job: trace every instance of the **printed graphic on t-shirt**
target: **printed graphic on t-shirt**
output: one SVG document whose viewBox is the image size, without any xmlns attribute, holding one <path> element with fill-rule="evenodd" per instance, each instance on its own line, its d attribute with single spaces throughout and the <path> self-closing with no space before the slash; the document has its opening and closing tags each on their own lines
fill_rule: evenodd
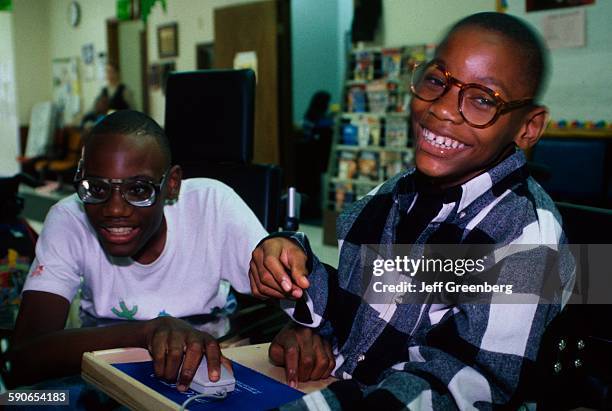
<svg viewBox="0 0 612 411">
<path fill-rule="evenodd" d="M 127 320 L 132 320 L 136 319 L 134 317 L 137 312 L 139 306 L 135 305 L 130 309 L 129 310 L 126 304 L 123 300 L 120 300 L 119 303 L 120 310 L 114 307 L 110 309 L 114 314 L 120 318 Z"/>
</svg>

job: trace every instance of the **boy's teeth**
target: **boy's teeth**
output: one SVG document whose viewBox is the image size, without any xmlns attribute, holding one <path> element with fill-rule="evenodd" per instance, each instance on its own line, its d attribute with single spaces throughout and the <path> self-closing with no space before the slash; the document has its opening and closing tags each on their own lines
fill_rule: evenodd
<svg viewBox="0 0 612 411">
<path fill-rule="evenodd" d="M 132 228 L 130 227 L 111 227 L 107 228 L 107 230 L 114 234 L 126 234 L 132 231 Z"/>
<path fill-rule="evenodd" d="M 442 148 L 462 148 L 466 145 L 448 137 L 444 136 L 440 136 L 435 134 L 429 130 L 423 128 L 423 137 L 434 146 Z"/>
</svg>

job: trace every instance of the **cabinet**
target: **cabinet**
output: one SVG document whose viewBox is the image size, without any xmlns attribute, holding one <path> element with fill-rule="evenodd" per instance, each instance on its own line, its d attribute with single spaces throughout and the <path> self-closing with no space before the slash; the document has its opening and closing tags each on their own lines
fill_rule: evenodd
<svg viewBox="0 0 612 411">
<path fill-rule="evenodd" d="M 336 131 L 330 155 L 329 166 L 325 181 L 326 194 L 324 202 L 324 212 L 340 212 L 346 205 L 358 200 L 384 181 L 398 173 L 413 163 L 413 152 L 409 120 L 409 94 L 410 73 L 413 65 L 431 58 L 434 46 L 428 45 L 419 46 L 390 48 L 355 48 L 349 54 L 347 76 L 344 88 L 344 99 L 341 113 L 337 117 Z"/>
</svg>

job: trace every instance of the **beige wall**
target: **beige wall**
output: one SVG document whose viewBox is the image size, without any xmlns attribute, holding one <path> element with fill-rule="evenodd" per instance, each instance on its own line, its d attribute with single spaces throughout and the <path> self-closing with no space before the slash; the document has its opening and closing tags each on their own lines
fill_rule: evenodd
<svg viewBox="0 0 612 411">
<path fill-rule="evenodd" d="M 119 45 L 119 57 L 121 76 L 122 82 L 128 86 L 133 95 L 134 110 L 143 110 L 142 91 L 142 72 L 141 74 L 142 60 L 140 41 L 141 33 L 144 27 L 144 23 L 140 20 L 129 21 L 121 22 L 118 27 Z"/>
<path fill-rule="evenodd" d="M 5 177 L 15 175 L 18 171 L 18 165 L 16 159 L 18 152 L 18 130 L 15 95 L 14 56 L 12 37 L 13 20 L 11 14 L 6 12 L 0 12 L 0 143 L 3 147 L 0 151 L 0 176 Z"/>
<path fill-rule="evenodd" d="M 605 85 L 612 81 L 612 71 L 607 69 L 612 61 L 612 27 L 609 21 L 612 14 L 612 1 L 600 0 L 589 6 L 581 7 L 586 13 L 586 43 L 585 47 L 555 49 L 550 52 L 552 70 L 547 91 L 543 98 L 543 103 L 549 106 L 552 118 L 556 120 L 563 119 L 569 122 L 575 119 L 597 121 L 601 120 L 612 121 L 612 115 L 609 108 L 612 104 L 612 95 Z M 495 11 L 495 0 L 383 0 L 383 44 L 389 46 L 425 43 L 436 43 L 449 25 L 463 17 L 478 11 Z M 525 0 L 508 0 L 508 8 L 507 12 L 526 20 L 541 32 L 542 19 L 546 16 L 564 13 L 576 10 L 575 8 L 550 10 L 526 13 L 525 8 Z"/>
<path fill-rule="evenodd" d="M 51 54 L 51 59 L 59 58 L 78 57 L 80 61 L 82 46 L 93 42 L 95 53 L 105 52 L 107 48 L 106 37 L 106 20 L 115 16 L 115 1 L 103 0 L 78 0 L 81 7 L 81 23 L 76 27 L 71 27 L 68 20 L 68 9 L 70 0 L 45 0 L 50 2 L 50 24 L 49 47 Z M 82 88 L 81 93 L 81 111 L 87 110 L 92 107 L 95 98 L 104 84 L 103 80 L 97 78 L 87 82 L 83 75 L 82 64 L 79 71 Z"/>
<path fill-rule="evenodd" d="M 70 0 L 13 0 L 14 37 L 19 120 L 20 124 L 25 125 L 29 123 L 30 112 L 34 104 L 41 101 L 52 100 L 52 59 L 81 56 L 81 46 L 92 42 L 96 53 L 106 50 L 106 19 L 115 17 L 115 2 L 108 0 L 78 0 L 81 7 L 81 22 L 76 28 L 71 27 L 68 20 L 68 9 Z M 103 84 L 103 80 L 98 79 L 85 81 L 81 65 L 81 110 L 86 110 L 93 105 L 93 101 Z"/>
<path fill-rule="evenodd" d="M 116 16 L 115 1 L 107 0 L 78 0 L 81 7 L 81 23 L 75 28 L 70 26 L 68 19 L 68 9 L 70 0 L 14 0 L 15 35 L 17 72 L 21 74 L 17 78 L 19 102 L 19 120 L 21 124 L 28 124 L 31 108 L 37 102 L 51 99 L 51 62 L 54 58 L 81 57 L 81 48 L 84 44 L 93 43 L 96 54 L 107 49 L 106 32 L 106 20 Z M 179 41 L 179 56 L 165 61 L 175 61 L 177 70 L 192 70 L 196 68 L 196 59 L 195 46 L 199 43 L 213 41 L 214 29 L 213 25 L 215 8 L 251 2 L 256 0 L 173 0 L 167 2 L 167 14 L 163 10 L 160 3 L 156 4 L 147 22 L 149 63 L 160 62 L 157 45 L 157 27 L 162 24 L 178 21 Z M 104 83 L 101 79 L 87 81 L 84 77 L 81 65 L 81 96 L 82 112 L 89 109 Z M 165 106 L 163 92 L 153 90 L 150 94 L 150 110 L 152 117 L 163 124 Z"/>
<path fill-rule="evenodd" d="M 481 11 L 495 11 L 495 0 L 418 0 L 383 0 L 383 44 L 387 46 L 396 46 L 429 43 L 436 43 L 445 30 L 453 23 L 465 16 Z"/>
<path fill-rule="evenodd" d="M 52 87 L 51 64 L 51 54 L 49 46 L 49 36 L 50 20 L 49 16 L 50 2 L 37 0 L 15 0 L 13 4 L 13 36 L 14 42 L 16 77 L 16 88 L 18 97 L 17 108 L 19 124 L 25 125 L 29 123 L 30 113 L 34 104 L 41 101 L 50 100 Z"/>
</svg>

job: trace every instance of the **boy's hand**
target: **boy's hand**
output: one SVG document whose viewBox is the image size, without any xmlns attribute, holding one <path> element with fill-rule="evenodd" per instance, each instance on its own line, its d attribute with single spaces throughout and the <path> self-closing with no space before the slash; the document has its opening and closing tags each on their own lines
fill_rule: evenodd
<svg viewBox="0 0 612 411">
<path fill-rule="evenodd" d="M 298 379 L 303 382 L 306 381 L 324 379 L 329 377 L 335 366 L 335 362 L 330 343 L 309 328 L 290 324 L 282 329 L 272 342 L 269 349 L 269 357 L 272 363 L 278 366 L 284 366 L 286 374 L 287 382 L 290 386 L 296 388 Z"/>
<path fill-rule="evenodd" d="M 279 299 L 290 298 L 301 298 L 304 289 L 309 287 L 309 283 L 306 277 L 308 274 L 306 268 L 307 257 L 303 250 L 294 242 L 286 238 L 275 237 L 266 240 L 253 251 L 249 272 L 249 278 L 254 296 L 264 299 L 270 297 Z"/>
<path fill-rule="evenodd" d="M 209 379 L 214 382 L 220 378 L 220 364 L 225 363 L 231 371 L 231 362 L 226 358 L 222 356 L 218 343 L 211 335 L 197 330 L 190 326 L 187 322 L 171 317 L 160 317 L 146 322 L 145 341 L 154 363 L 154 371 L 156 376 L 172 382 L 176 381 L 178 391 L 187 391 L 204 354 L 207 358 Z"/>
</svg>

